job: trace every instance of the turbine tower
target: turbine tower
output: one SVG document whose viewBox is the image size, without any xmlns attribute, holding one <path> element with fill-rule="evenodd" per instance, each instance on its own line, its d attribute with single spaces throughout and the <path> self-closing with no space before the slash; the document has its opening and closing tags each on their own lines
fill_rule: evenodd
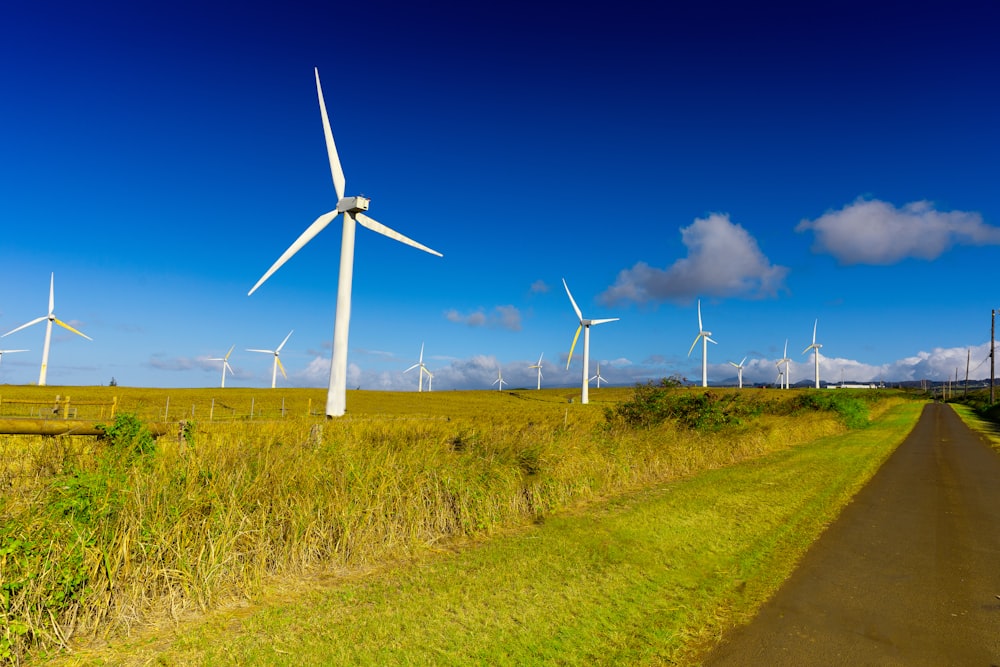
<svg viewBox="0 0 1000 667">
<path fill-rule="evenodd" d="M 815 382 L 815 388 L 820 389 L 819 366 L 819 350 L 823 345 L 816 343 L 816 334 L 818 322 L 818 317 L 814 324 L 814 328 L 812 340 L 812 344 L 803 351 L 803 355 L 809 352 L 809 350 L 814 350 Z"/>
<path fill-rule="evenodd" d="M 75 334 L 92 341 L 90 337 L 57 318 L 54 314 L 54 271 L 50 276 L 50 288 L 48 306 L 48 314 L 37 318 L 10 331 L 0 337 L 4 337 L 43 321 L 47 321 L 38 386 L 45 386 L 46 382 L 48 362 L 53 323 Z"/>
<path fill-rule="evenodd" d="M 589 381 L 588 377 L 589 365 L 589 335 L 591 326 L 620 320 L 617 318 L 593 319 L 584 318 L 580 309 L 573 298 L 564 278 L 563 284 L 579 322 L 567 360 L 567 371 L 571 362 L 574 349 L 582 329 L 584 333 L 584 343 L 581 404 L 589 403 Z"/>
<path fill-rule="evenodd" d="M 540 390 L 540 384 L 542 377 L 542 357 L 544 353 L 541 353 L 538 362 L 534 365 L 529 366 L 529 369 L 537 369 L 537 390 Z"/>
<path fill-rule="evenodd" d="M 424 344 L 422 343 L 418 362 L 405 370 L 404 373 L 408 372 L 416 368 L 419 368 L 418 377 L 418 392 L 422 392 L 422 380 L 425 373 L 429 378 L 429 387 L 428 391 L 430 391 L 430 384 L 433 377 L 431 373 L 426 367 L 423 361 Z"/>
<path fill-rule="evenodd" d="M 271 387 L 273 390 L 276 386 L 276 374 L 278 369 L 280 369 L 284 378 L 287 379 L 287 375 L 283 366 L 280 360 L 280 352 L 283 347 L 294 331 L 290 331 L 289 333 L 281 343 L 275 350 L 255 349 L 247 349 L 246 351 L 271 354 L 273 355 L 272 374 L 272 382 Z"/>
<path fill-rule="evenodd" d="M 738 373 L 738 388 L 742 389 L 743 387 L 742 374 L 745 362 L 748 357 L 744 357 L 742 361 L 738 365 L 734 362 L 730 361 L 728 363 L 736 368 Z"/>
<path fill-rule="evenodd" d="M 336 208 L 318 217 L 279 258 L 247 294 L 251 294 L 290 258 L 335 219 L 339 215 L 343 214 L 342 238 L 333 346 L 326 413 L 329 418 L 344 416 L 346 406 L 346 384 L 349 322 L 350 317 L 356 223 L 392 239 L 437 256 L 441 254 L 366 216 L 370 200 L 362 196 L 344 197 L 346 182 L 330 126 L 317 68 L 315 74 L 317 93 L 333 184 L 338 200 Z"/>
<path fill-rule="evenodd" d="M 232 367 L 229 365 L 228 360 L 235 346 L 234 344 L 229 350 L 223 358 L 209 358 L 208 361 L 222 361 L 221 388 L 225 388 L 225 382 L 227 369 L 232 376 L 234 373 Z"/>
<path fill-rule="evenodd" d="M 688 356 L 690 357 L 691 353 L 700 339 L 703 347 L 702 362 L 702 387 L 707 387 L 707 342 L 718 344 L 714 340 L 710 338 L 712 332 L 704 330 L 701 313 L 699 299 L 698 304 L 698 318 L 699 332 L 689 350 Z"/>
</svg>

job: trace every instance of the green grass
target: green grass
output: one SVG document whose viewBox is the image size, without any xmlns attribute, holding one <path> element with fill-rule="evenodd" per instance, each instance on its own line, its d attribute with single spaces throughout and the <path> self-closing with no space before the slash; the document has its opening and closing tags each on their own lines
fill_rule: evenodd
<svg viewBox="0 0 1000 667">
<path fill-rule="evenodd" d="M 538 524 L 417 554 L 362 574 L 301 580 L 296 587 L 268 588 L 253 607 L 213 613 L 203 622 L 185 624 L 96 652 L 82 652 L 62 662 L 77 664 L 120 663 L 177 665 L 198 664 L 407 664 L 411 665 L 486 664 L 693 664 L 726 628 L 747 621 L 793 569 L 800 556 L 912 428 L 923 404 L 907 403 L 891 409 L 869 427 L 790 448 L 755 459 L 547 516 Z"/>
</svg>

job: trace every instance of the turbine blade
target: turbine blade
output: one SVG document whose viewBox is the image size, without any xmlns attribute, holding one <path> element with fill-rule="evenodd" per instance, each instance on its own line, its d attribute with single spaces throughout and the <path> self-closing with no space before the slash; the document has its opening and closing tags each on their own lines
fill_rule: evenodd
<svg viewBox="0 0 1000 667">
<path fill-rule="evenodd" d="M 255 349 L 246 349 L 246 351 L 262 353 L 274 354 L 275 353 L 273 350 Z"/>
<path fill-rule="evenodd" d="M 706 335 L 706 340 L 711 343 L 716 344 L 717 344 L 717 342 L 711 338 L 707 336 Z"/>
<path fill-rule="evenodd" d="M 702 336 L 703 335 L 699 333 L 696 337 L 691 347 L 687 356 L 690 357 L 691 354 L 697 343 Z"/>
<path fill-rule="evenodd" d="M 354 216 L 358 223 L 367 228 L 373 231 L 405 244 L 443 258 L 442 254 L 407 237 L 361 213 L 355 213 Z"/>
<path fill-rule="evenodd" d="M 419 358 L 419 362 L 422 366 L 423 355 L 424 351 L 424 343 L 422 343 Z"/>
<path fill-rule="evenodd" d="M 318 68 L 314 68 L 316 81 L 317 92 L 328 155 L 334 187 L 339 201 L 344 195 L 346 182 L 339 158 L 330 126 L 328 115 L 318 73 Z"/>
<path fill-rule="evenodd" d="M 607 318 L 603 319 L 591 320 L 590 323 L 592 325 L 596 325 L 616 321 L 617 321 L 621 318 Z"/>
<path fill-rule="evenodd" d="M 49 307 L 48 314 L 51 315 L 54 311 L 54 272 L 50 274 L 50 286 L 49 303 Z"/>
<path fill-rule="evenodd" d="M 698 315 L 699 331 L 703 331 L 704 329 L 702 322 L 702 319 L 700 307 L 700 301 L 699 299 L 697 308 L 698 310 Z"/>
<path fill-rule="evenodd" d="M 53 317 L 53 321 L 60 326 L 80 336 L 92 341 L 93 339 L 79 331 L 73 327 L 66 323 L 58 319 Z"/>
<path fill-rule="evenodd" d="M 37 318 L 14 329 L 4 334 L 0 337 L 4 337 L 11 334 L 24 329 L 40 322 L 47 320 L 47 316 L 43 316 Z"/>
<path fill-rule="evenodd" d="M 276 356 L 275 358 L 278 368 L 281 372 L 283 377 L 287 380 L 287 375 L 282 363 L 280 360 L 280 358 Z"/>
<path fill-rule="evenodd" d="M 280 352 L 280 351 L 283 347 L 294 331 L 292 329 L 282 342 L 277 348 L 275 352 L 276 353 Z"/>
<path fill-rule="evenodd" d="M 228 361 L 224 360 L 224 373 L 228 370 L 230 374 L 230 375 L 234 375 L 234 372 Z"/>
<path fill-rule="evenodd" d="M 577 329 L 573 339 L 567 360 L 567 365 L 566 367 L 568 371 L 572 358 L 574 349 L 582 329 L 582 323 Z"/>
<path fill-rule="evenodd" d="M 232 352 L 235 347 L 235 344 L 231 346 L 231 347 L 225 356 L 225 360 L 229 360 L 228 359 Z"/>
<path fill-rule="evenodd" d="M 335 210 L 322 215 L 313 222 L 300 236 L 279 258 L 263 276 L 262 276 L 248 293 L 248 296 L 253 294 L 260 286 L 292 256 L 328 225 L 339 213 Z"/>
<path fill-rule="evenodd" d="M 410 371 L 414 369 L 419 367 L 419 364 L 415 364 L 403 371 L 405 373 Z"/>
<path fill-rule="evenodd" d="M 433 373 L 429 371 L 426 367 L 421 367 L 421 372 L 432 378 L 433 378 Z"/>
<path fill-rule="evenodd" d="M 818 317 L 814 323 L 814 326 L 812 342 L 814 345 L 816 342 L 816 336 L 818 321 Z"/>
<path fill-rule="evenodd" d="M 739 366 L 742 367 L 744 364 L 747 358 L 746 355 L 741 362 Z"/>
<path fill-rule="evenodd" d="M 728 362 L 729 364 L 737 368 L 740 368 L 740 365 L 736 364 L 735 362 L 729 361 Z"/>
<path fill-rule="evenodd" d="M 579 320 L 582 322 L 583 319 L 581 311 L 574 299 L 569 289 L 565 279 L 562 279 L 563 284 L 569 298 L 571 302 L 573 308 Z"/>
</svg>

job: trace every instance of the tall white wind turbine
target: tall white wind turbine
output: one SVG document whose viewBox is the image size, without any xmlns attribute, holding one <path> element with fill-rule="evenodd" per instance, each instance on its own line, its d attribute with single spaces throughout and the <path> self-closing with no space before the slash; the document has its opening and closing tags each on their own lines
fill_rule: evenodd
<svg viewBox="0 0 1000 667">
<path fill-rule="evenodd" d="M 738 373 L 738 388 L 742 389 L 743 387 L 742 374 L 747 357 L 744 357 L 742 361 L 738 365 L 734 362 L 730 361 L 728 363 L 736 368 Z"/>
<path fill-rule="evenodd" d="M 574 349 L 582 329 L 584 333 L 584 342 L 581 403 L 585 404 L 589 403 L 589 338 L 591 326 L 620 320 L 618 318 L 588 319 L 583 317 L 580 309 L 573 298 L 564 278 L 563 284 L 579 322 L 567 360 L 567 371 L 571 362 Z"/>
<path fill-rule="evenodd" d="M 431 390 L 430 386 L 433 376 L 431 372 L 426 367 L 423 361 L 424 344 L 422 343 L 418 362 L 405 370 L 404 373 L 408 372 L 414 369 L 419 369 L 418 374 L 418 392 L 422 392 L 422 381 L 425 374 L 429 377 L 429 391 Z"/>
<path fill-rule="evenodd" d="M 704 330 L 701 313 L 699 299 L 698 304 L 698 318 L 699 332 L 694 341 L 688 353 L 688 357 L 701 339 L 703 348 L 702 361 L 702 387 L 707 387 L 707 342 L 718 344 L 710 337 L 712 332 Z"/>
<path fill-rule="evenodd" d="M 37 318 L 10 331 L 0 337 L 4 337 L 43 321 L 47 321 L 43 349 L 41 366 L 38 385 L 43 387 L 46 383 L 48 361 L 53 323 L 88 340 L 92 339 L 68 324 L 58 319 L 54 314 L 54 272 L 50 276 L 50 288 L 48 306 L 48 314 Z"/>
<path fill-rule="evenodd" d="M 335 219 L 339 215 L 343 214 L 342 239 L 330 379 L 326 409 L 327 417 L 343 416 L 346 408 L 346 387 L 348 335 L 351 305 L 355 234 L 357 224 L 395 240 L 437 256 L 441 254 L 383 225 L 364 214 L 371 201 L 363 196 L 344 197 L 346 182 L 330 126 L 317 67 L 315 74 L 317 93 L 333 184 L 338 200 L 336 208 L 318 217 L 279 258 L 247 294 L 251 294 L 290 258 Z"/>
<path fill-rule="evenodd" d="M 529 369 L 537 369 L 537 390 L 540 390 L 540 384 L 542 377 L 542 357 L 544 353 L 541 353 L 538 361 L 536 364 L 529 366 Z"/>
<path fill-rule="evenodd" d="M 218 358 L 207 358 L 208 361 L 222 361 L 221 388 L 225 388 L 226 373 L 227 371 L 234 376 L 234 372 L 228 361 L 229 358 L 235 346 L 234 344 L 229 350 L 224 357 Z"/>
<path fill-rule="evenodd" d="M 779 370 L 779 388 L 789 389 L 789 369 L 788 367 L 791 360 L 787 356 L 787 346 L 788 342 L 786 338 L 784 350 L 782 358 L 776 361 L 776 365 Z"/>
<path fill-rule="evenodd" d="M 819 350 L 823 345 L 816 343 L 816 336 L 818 321 L 818 317 L 814 323 L 814 327 L 812 340 L 812 344 L 803 350 L 803 354 L 809 353 L 809 350 L 814 350 L 815 383 L 815 388 L 820 389 L 819 366 Z"/>
<path fill-rule="evenodd" d="M 276 386 L 276 375 L 278 370 L 280 369 L 283 377 L 287 379 L 287 375 L 283 366 L 280 360 L 280 353 L 285 344 L 292 334 L 293 330 L 289 332 L 289 333 L 277 348 L 273 350 L 259 349 L 247 349 L 246 351 L 261 353 L 272 354 L 273 356 L 272 373 L 272 383 L 271 387 L 273 390 Z"/>
</svg>

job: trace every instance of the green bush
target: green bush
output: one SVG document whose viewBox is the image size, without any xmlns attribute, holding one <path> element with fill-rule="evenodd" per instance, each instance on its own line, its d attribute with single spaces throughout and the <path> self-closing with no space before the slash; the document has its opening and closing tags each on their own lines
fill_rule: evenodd
<svg viewBox="0 0 1000 667">
<path fill-rule="evenodd" d="M 96 428 L 104 432 L 101 438 L 109 441 L 111 449 L 129 455 L 148 455 L 154 453 L 156 444 L 154 436 L 138 417 L 130 413 L 122 413 L 117 415 L 112 425 L 98 424 Z"/>
<path fill-rule="evenodd" d="M 802 411 L 824 411 L 837 413 L 848 428 L 863 428 L 869 424 L 869 405 L 877 401 L 879 397 L 868 392 L 860 394 L 843 390 L 815 390 L 800 394 L 793 399 L 793 412 Z"/>
<path fill-rule="evenodd" d="M 651 427 L 668 420 L 676 421 L 681 426 L 694 430 L 714 431 L 727 426 L 740 425 L 762 413 L 763 405 L 748 394 L 738 393 L 729 393 L 677 391 L 676 385 L 665 379 L 658 385 L 651 384 L 637 385 L 631 399 L 605 411 L 608 423 L 620 423 L 633 427 Z"/>
</svg>

